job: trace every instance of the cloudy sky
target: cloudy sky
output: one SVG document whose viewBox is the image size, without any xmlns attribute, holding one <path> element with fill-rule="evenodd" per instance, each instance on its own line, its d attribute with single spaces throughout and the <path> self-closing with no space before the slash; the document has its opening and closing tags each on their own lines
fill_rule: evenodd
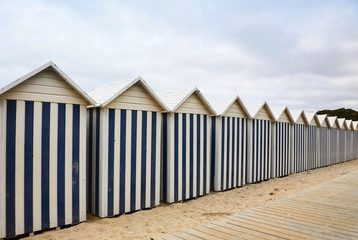
<svg viewBox="0 0 358 240">
<path fill-rule="evenodd" d="M 42 1 L 0 0 L 0 88 L 50 60 L 54 61 L 57 65 L 84 89 L 88 91 L 101 84 L 142 76 L 157 93 L 191 88 L 198 86 L 207 98 L 233 97 L 238 94 L 246 102 L 254 102 L 267 100 L 270 105 L 288 105 L 291 109 L 301 108 L 312 110 L 327 108 L 349 107 L 358 110 L 358 1 L 330 0 L 237 1 L 186 0 L 176 1 L 110 1 Z"/>
</svg>

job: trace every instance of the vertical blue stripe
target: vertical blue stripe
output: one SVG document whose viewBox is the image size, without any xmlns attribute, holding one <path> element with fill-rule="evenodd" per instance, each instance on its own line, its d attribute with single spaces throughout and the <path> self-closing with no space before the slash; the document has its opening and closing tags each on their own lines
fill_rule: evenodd
<svg viewBox="0 0 358 240">
<path fill-rule="evenodd" d="M 200 119 L 201 115 L 199 113 L 197 116 L 197 191 L 196 196 L 200 196 L 200 184 L 201 186 L 200 171 L 202 166 L 200 165 L 200 161 L 201 157 L 202 157 L 200 153 L 201 135 L 200 127 L 201 127 Z"/>
<path fill-rule="evenodd" d="M 79 164 L 79 158 L 80 146 L 79 142 L 80 138 L 80 106 L 74 103 L 73 108 L 73 126 L 72 145 L 73 143 L 72 152 L 72 223 L 80 222 L 79 221 L 79 214 L 80 210 L 79 201 L 79 194 L 80 196 L 79 189 L 79 170 L 81 166 Z"/>
<path fill-rule="evenodd" d="M 179 136 L 179 130 L 178 121 L 179 115 L 178 113 L 174 113 L 174 201 L 177 202 L 178 200 L 178 169 L 179 165 L 178 160 Z"/>
<path fill-rule="evenodd" d="M 135 211 L 136 195 L 136 160 L 137 144 L 136 146 L 137 138 L 137 111 L 133 109 L 132 113 L 131 130 L 131 173 L 130 194 L 131 192 L 130 201 L 130 211 Z"/>
<path fill-rule="evenodd" d="M 254 176 L 254 170 L 255 154 L 254 154 L 256 149 L 255 148 L 255 143 L 254 145 L 256 137 L 255 132 L 255 125 L 256 121 L 254 118 L 252 121 L 252 150 L 251 148 L 252 152 L 251 167 L 251 175 L 252 181 L 250 181 L 250 183 L 255 181 Z"/>
<path fill-rule="evenodd" d="M 6 237 L 15 236 L 15 164 L 16 130 L 16 100 L 7 100 L 7 107 L 6 130 Z"/>
<path fill-rule="evenodd" d="M 108 112 L 108 184 L 107 195 L 108 199 L 107 210 L 107 216 L 113 216 L 113 200 L 114 192 L 113 194 L 114 182 L 114 145 L 115 141 L 114 137 L 115 127 L 115 109 L 109 109 Z"/>
<path fill-rule="evenodd" d="M 208 193 L 207 188 L 207 163 L 208 159 L 207 154 L 207 117 L 208 116 L 204 115 L 204 124 L 203 128 L 204 134 L 203 132 L 204 138 L 203 142 L 204 148 L 204 154 L 203 159 L 204 157 L 203 165 L 204 169 L 203 170 L 203 193 L 206 194 Z"/>
<path fill-rule="evenodd" d="M 166 202 L 167 202 L 168 187 L 168 158 L 167 154 L 168 136 L 168 132 L 167 117 L 167 113 L 163 113 L 163 174 L 163 201 Z"/>
<path fill-rule="evenodd" d="M 235 123 L 235 118 L 232 118 L 232 144 L 231 142 L 232 146 L 232 150 L 231 155 L 232 153 L 232 159 L 231 164 L 232 162 L 231 177 L 231 186 L 232 188 L 236 187 L 234 185 L 234 174 L 235 170 L 234 163 L 236 161 L 234 156 L 235 148 L 236 148 L 235 143 L 235 136 L 236 138 L 235 131 L 235 127 L 234 129 Z"/>
<path fill-rule="evenodd" d="M 92 108 L 88 110 L 89 123 L 89 127 L 88 146 L 87 146 L 89 150 L 88 153 L 88 159 L 89 159 L 87 164 L 88 168 L 88 172 L 87 177 L 88 177 L 87 182 L 88 182 L 87 186 L 88 196 L 87 194 L 88 206 L 89 212 L 92 212 L 93 214 L 94 209 L 92 209 L 92 194 L 93 174 L 92 175 L 93 168 L 93 156 L 92 152 L 93 144 L 93 108 Z"/>
<path fill-rule="evenodd" d="M 96 191 L 95 198 L 95 212 L 97 216 L 99 213 L 99 163 L 100 159 L 99 158 L 100 154 L 99 150 L 100 140 L 100 112 L 101 114 L 100 108 L 97 108 L 96 111 L 96 157 L 95 161 L 96 165 L 95 167 L 96 173 L 95 178 L 96 176 L 95 185 L 95 193 Z"/>
<path fill-rule="evenodd" d="M 156 162 L 160 160 L 158 158 L 157 160 L 156 154 L 157 144 L 160 144 L 158 143 L 157 142 L 157 114 L 156 112 L 152 112 L 152 123 L 151 144 L 151 190 L 151 207 L 154 207 L 155 205 L 155 194 L 156 190 L 155 186 L 156 180 L 156 171 L 159 171 L 159 169 L 156 169 Z"/>
<path fill-rule="evenodd" d="M 66 122 L 65 124 L 66 114 L 66 104 L 58 104 L 58 141 L 57 164 L 57 206 L 58 226 L 65 226 L 65 149 L 65 145 L 66 139 L 65 132 Z"/>
<path fill-rule="evenodd" d="M 126 110 L 121 110 L 120 115 L 121 113 L 120 120 L 120 172 L 119 176 L 120 180 L 119 199 L 119 213 L 122 214 L 125 212 L 125 188 L 126 184 L 125 179 L 125 173 L 126 163 L 125 165 L 126 159 Z"/>
<path fill-rule="evenodd" d="M 190 198 L 193 198 L 193 151 L 194 145 L 193 136 L 194 132 L 193 127 L 193 114 L 190 114 L 189 119 L 190 117 L 190 145 L 189 143 L 190 149 L 190 178 L 189 176 L 190 182 Z"/>
<path fill-rule="evenodd" d="M 24 185 L 25 189 L 24 190 L 24 222 L 25 232 L 33 232 L 33 134 L 34 112 L 34 102 L 30 101 L 25 101 L 25 138 L 24 166 L 25 164 L 24 181 L 25 179 Z"/>
<path fill-rule="evenodd" d="M 186 197 L 186 190 L 187 192 L 186 185 L 186 168 L 187 170 L 186 161 L 186 151 L 187 153 L 186 144 L 187 139 L 186 132 L 186 115 L 184 112 L 182 115 L 182 198 L 185 199 Z"/>
<path fill-rule="evenodd" d="M 146 193 L 146 171 L 147 167 L 146 163 L 147 157 L 146 159 L 147 149 L 147 111 L 143 111 L 142 114 L 142 140 L 141 144 L 142 148 L 141 155 L 141 209 L 144 209 L 145 207 Z"/>
<path fill-rule="evenodd" d="M 267 154 L 266 151 L 267 150 L 266 147 L 267 142 L 266 144 L 267 137 L 266 130 L 268 123 L 268 121 L 266 120 L 264 121 L 262 121 L 262 122 L 264 126 L 264 130 L 263 135 L 264 133 L 263 142 L 263 149 L 262 153 L 263 157 L 262 161 L 261 166 L 263 165 L 263 171 L 264 171 L 263 175 L 263 179 L 260 180 L 266 180 L 268 175 L 267 174 L 267 168 L 266 170 L 267 166 L 266 163 L 268 160 Z M 261 168 L 262 170 L 262 167 Z"/>
<path fill-rule="evenodd" d="M 215 167 L 215 162 L 219 160 L 217 160 L 215 155 L 216 153 L 215 151 L 216 147 L 216 118 L 217 117 L 213 116 L 211 118 L 212 127 L 211 128 L 211 140 L 212 138 L 211 145 L 211 183 L 210 185 L 212 190 L 214 190 L 214 185 Z"/>
<path fill-rule="evenodd" d="M 227 129 L 226 134 L 227 142 L 226 151 L 227 149 L 226 156 L 226 170 L 225 168 L 226 174 L 226 188 L 224 189 L 229 189 L 229 176 L 230 152 L 230 133 L 231 135 L 230 128 L 230 117 L 227 117 Z"/>
<path fill-rule="evenodd" d="M 42 102 L 42 122 L 41 145 L 41 213 L 42 229 L 48 229 L 50 225 L 49 220 L 49 158 L 50 126 L 50 103 L 46 102 Z"/>
<path fill-rule="evenodd" d="M 222 127 L 221 131 L 222 135 L 221 146 L 222 144 L 221 151 L 221 189 L 219 190 L 224 190 L 224 184 L 223 186 L 224 180 L 224 159 L 225 161 L 224 151 L 225 143 L 224 145 L 225 139 L 225 133 L 226 135 L 225 128 L 225 123 L 226 117 L 222 117 Z"/>
<path fill-rule="evenodd" d="M 244 146 L 244 141 L 246 140 L 247 142 L 247 136 L 248 136 L 247 132 L 244 136 L 245 130 L 244 128 L 248 127 L 247 126 L 247 119 L 241 119 L 241 129 L 242 127 L 241 134 L 241 150 L 242 148 L 241 155 L 241 167 L 242 165 L 241 171 L 241 175 L 242 185 L 244 185 L 246 181 L 245 182 L 244 172 L 244 170 L 246 174 L 246 169 L 244 169 L 244 162 L 245 164 L 247 159 L 246 155 L 247 157 L 246 149 L 247 151 L 246 144 Z"/>
</svg>

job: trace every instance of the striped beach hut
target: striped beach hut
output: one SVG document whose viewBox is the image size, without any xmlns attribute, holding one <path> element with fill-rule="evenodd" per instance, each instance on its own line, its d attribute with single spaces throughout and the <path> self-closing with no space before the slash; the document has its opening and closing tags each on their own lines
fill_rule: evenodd
<svg viewBox="0 0 358 240">
<path fill-rule="evenodd" d="M 95 88 L 89 94 L 97 103 L 96 107 L 89 109 L 88 129 L 89 133 L 88 172 L 88 211 L 99 217 L 107 217 L 154 207 L 159 205 L 160 187 L 160 172 L 161 126 L 162 111 L 166 112 L 166 107 L 144 80 L 139 77 L 133 80 L 116 82 Z"/>
<path fill-rule="evenodd" d="M 341 162 L 343 162 L 347 160 L 346 157 L 346 141 L 347 143 L 346 138 L 348 127 L 345 118 L 338 118 L 339 128 L 339 134 L 338 132 L 339 138 L 339 157 L 338 161 Z"/>
<path fill-rule="evenodd" d="M 348 128 L 346 132 L 346 160 L 353 160 L 353 136 L 354 130 L 352 122 L 352 120 L 346 120 L 346 123 Z"/>
<path fill-rule="evenodd" d="M 271 174 L 271 144 L 272 140 L 271 135 L 272 134 L 271 125 L 275 122 L 275 118 L 271 110 L 266 102 L 262 103 L 257 103 L 247 104 L 246 106 L 251 117 L 249 121 L 248 128 L 248 138 L 247 173 L 247 183 L 253 183 L 258 182 L 269 179 Z"/>
<path fill-rule="evenodd" d="M 317 115 L 318 118 L 320 123 L 319 132 L 319 137 L 318 146 L 319 150 L 318 159 L 318 166 L 316 167 L 324 167 L 329 165 L 330 144 L 329 138 L 330 128 L 330 123 L 328 119 L 326 114 L 322 114 L 324 115 Z"/>
<path fill-rule="evenodd" d="M 51 61 L 8 85 L 0 90 L 0 212 L 0 238 L 9 237 L 72 224 L 86 220 L 86 172 L 86 106 L 93 104 L 93 100 L 74 82 Z"/>
<path fill-rule="evenodd" d="M 336 116 L 331 116 L 333 117 L 328 117 L 328 119 L 330 123 L 331 128 L 330 129 L 329 140 L 330 138 L 330 165 L 338 163 L 339 159 L 339 125 L 338 120 Z"/>
<path fill-rule="evenodd" d="M 307 132 L 307 169 L 314 169 L 318 167 L 319 163 L 319 135 L 320 121 L 315 112 L 309 112 L 305 111 L 305 115 L 306 115 L 308 121 Z"/>
<path fill-rule="evenodd" d="M 222 191 L 233 188 L 239 187 L 244 185 L 246 181 L 246 170 L 247 152 L 246 148 L 247 144 L 247 122 L 249 117 L 249 113 L 240 98 L 237 96 L 233 99 L 218 99 L 210 101 L 211 104 L 217 113 L 216 119 L 213 119 L 212 128 L 215 129 L 213 139 L 215 146 L 215 154 L 212 155 L 212 176 L 211 181 L 213 185 L 212 189 L 215 191 Z"/>
<path fill-rule="evenodd" d="M 290 173 L 291 156 L 292 132 L 292 128 L 294 121 L 289 109 L 285 106 L 286 107 L 270 107 L 275 117 L 276 121 L 272 129 L 272 133 L 273 139 L 272 144 L 271 177 L 274 178 L 286 176 Z"/>
<path fill-rule="evenodd" d="M 212 144 L 211 139 L 212 130 L 211 126 L 212 116 L 215 117 L 215 111 L 199 90 L 195 88 L 193 89 L 167 93 L 159 96 L 169 108 L 169 113 L 163 115 L 163 132 L 162 187 L 162 201 L 170 203 L 176 202 L 201 196 L 209 193 L 210 189 L 210 173 L 211 155 L 215 148 Z"/>
<path fill-rule="evenodd" d="M 358 121 L 352 121 L 353 135 L 353 159 L 358 159 Z"/>
<path fill-rule="evenodd" d="M 302 110 L 291 110 L 291 115 L 292 115 L 295 122 L 294 126 L 293 127 L 293 139 L 292 152 L 292 156 L 291 173 L 295 173 L 307 170 L 308 169 L 307 156 L 307 135 L 308 121 L 304 111 Z"/>
</svg>

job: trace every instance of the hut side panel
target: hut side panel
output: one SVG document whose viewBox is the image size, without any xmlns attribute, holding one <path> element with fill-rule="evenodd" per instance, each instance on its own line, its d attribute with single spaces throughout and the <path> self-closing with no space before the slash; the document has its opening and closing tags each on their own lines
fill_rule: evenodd
<svg viewBox="0 0 358 240">
<path fill-rule="evenodd" d="M 358 131 L 356 130 L 354 131 L 353 132 L 353 159 L 358 159 Z"/>
<path fill-rule="evenodd" d="M 41 72 L 26 80 L 22 83 L 6 92 L 0 96 L 0 99 L 22 100 L 29 101 L 35 101 L 52 102 L 61 103 L 78 104 L 87 105 L 86 100 L 71 86 L 66 82 L 50 67 Z"/>
<path fill-rule="evenodd" d="M 319 130 L 319 160 L 318 167 L 324 167 L 329 165 L 329 129 L 328 129 L 325 127 L 320 127 Z"/>
<path fill-rule="evenodd" d="M 247 149 L 246 150 L 247 134 L 247 119 L 234 117 L 221 117 L 217 119 L 216 129 L 218 131 L 215 139 L 216 151 L 217 149 L 216 155 L 211 156 L 214 163 L 214 173 L 211 180 L 214 182 L 214 191 L 221 191 L 245 185 L 246 173 Z"/>
<path fill-rule="evenodd" d="M 1 189 L 2 215 L 2 237 L 8 237 L 80 222 L 86 220 L 85 185 L 86 131 L 84 127 L 86 123 L 86 107 L 78 104 L 73 104 L 12 100 L 2 100 L 1 104 L 2 120 L 2 154 L 1 159 L 2 165 L 1 169 L 2 183 Z"/>
<path fill-rule="evenodd" d="M 161 123 L 161 113 L 148 111 L 127 110 L 119 109 L 100 109 L 89 109 L 89 139 L 88 143 L 90 147 L 88 162 L 88 210 L 95 215 L 102 217 L 113 216 L 138 210 L 155 207 L 159 204 L 160 163 Z"/>
<path fill-rule="evenodd" d="M 208 114 L 210 111 L 206 105 L 202 101 L 197 93 L 194 93 L 184 101 L 181 105 L 176 111 L 176 112 L 180 113 L 184 113 L 203 114 Z"/>
<path fill-rule="evenodd" d="M 243 118 L 247 118 L 247 116 L 245 112 L 244 112 L 242 108 L 239 104 L 235 103 L 236 104 L 232 104 L 228 110 L 226 111 L 225 116 L 230 117 L 236 117 Z"/>
<path fill-rule="evenodd" d="M 339 129 L 338 132 L 339 139 L 338 142 L 338 152 L 339 150 L 338 157 L 338 162 L 342 162 L 346 161 L 346 130 L 344 129 Z"/>
<path fill-rule="evenodd" d="M 349 129 L 349 130 L 346 131 L 346 160 L 350 160 L 354 159 L 353 156 L 353 131 Z"/>
<path fill-rule="evenodd" d="M 211 124 L 211 119 L 208 115 L 200 114 L 178 113 L 165 113 L 163 116 L 163 159 L 162 166 L 163 170 L 162 195 L 162 200 L 169 203 L 176 202 L 201 196 L 209 193 L 210 187 L 210 170 Z"/>
<path fill-rule="evenodd" d="M 257 119 L 253 119 L 251 122 L 251 129 L 250 138 L 251 143 L 248 154 L 252 155 L 248 157 L 247 168 L 247 182 L 250 183 L 259 182 L 270 178 L 270 171 L 271 137 L 271 122 L 268 120 Z"/>
<path fill-rule="evenodd" d="M 318 130 L 316 125 L 309 125 L 307 128 L 307 169 L 313 169 L 317 168 L 318 164 Z"/>
<path fill-rule="evenodd" d="M 293 139 L 294 143 L 293 144 L 293 150 L 292 169 L 294 173 L 295 173 L 307 170 L 307 139 L 306 128 L 304 124 L 295 124 L 293 127 L 293 135 L 294 133 Z"/>
<path fill-rule="evenodd" d="M 290 172 L 290 144 L 291 146 L 290 140 L 291 136 L 290 131 L 290 124 L 287 122 L 277 122 L 274 124 L 275 128 L 275 135 L 274 140 L 275 142 L 273 151 L 273 157 L 272 172 L 273 176 L 271 177 L 280 177 L 287 176 Z"/>
<path fill-rule="evenodd" d="M 339 141 L 338 136 L 338 129 L 336 128 L 331 128 L 330 131 L 330 165 L 338 163 L 338 145 Z"/>
</svg>

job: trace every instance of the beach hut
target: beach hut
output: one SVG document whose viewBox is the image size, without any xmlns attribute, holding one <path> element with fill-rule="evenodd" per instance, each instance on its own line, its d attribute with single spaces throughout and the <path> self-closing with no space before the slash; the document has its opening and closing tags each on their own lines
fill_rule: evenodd
<svg viewBox="0 0 358 240">
<path fill-rule="evenodd" d="M 266 102 L 262 103 L 254 103 L 246 105 L 251 118 L 248 125 L 248 151 L 247 160 L 247 183 L 254 183 L 269 179 L 271 172 L 271 143 L 272 141 L 271 136 L 272 132 L 271 128 L 271 124 L 275 122 L 275 118 L 270 108 Z"/>
<path fill-rule="evenodd" d="M 169 112 L 163 115 L 163 129 L 162 184 L 162 201 L 172 203 L 201 196 L 209 193 L 210 187 L 210 175 L 211 153 L 215 148 L 211 144 L 211 136 L 212 132 L 211 125 L 212 120 L 211 116 L 215 117 L 216 113 L 207 100 L 197 88 L 193 89 L 167 93 L 159 96 L 168 107 Z"/>
<path fill-rule="evenodd" d="M 218 114 L 212 124 L 212 128 L 215 129 L 214 136 L 212 137 L 215 147 L 215 154 L 212 155 L 212 170 L 211 181 L 213 185 L 212 189 L 215 191 L 222 191 L 233 188 L 243 186 L 246 181 L 246 168 L 247 152 L 246 148 L 247 144 L 247 122 L 249 117 L 249 113 L 240 98 L 237 96 L 233 99 L 218 99 L 210 101 L 211 104 L 217 113 Z"/>
<path fill-rule="evenodd" d="M 338 120 L 336 116 L 331 116 L 333 117 L 328 117 L 329 122 L 331 127 L 330 130 L 329 136 L 330 142 L 330 165 L 338 163 L 339 159 L 339 154 L 338 156 L 339 151 L 339 147 L 338 149 L 339 144 L 339 140 L 338 136 L 339 132 L 339 125 Z"/>
<path fill-rule="evenodd" d="M 291 154 L 292 134 L 292 127 L 294 123 L 293 117 L 287 107 L 271 107 L 271 111 L 272 111 L 275 117 L 276 121 L 272 129 L 272 133 L 273 139 L 272 144 L 271 177 L 274 178 L 286 176 L 290 173 Z"/>
<path fill-rule="evenodd" d="M 339 157 L 338 161 L 341 162 L 343 162 L 347 160 L 346 157 L 346 138 L 348 127 L 345 118 L 338 118 L 339 128 L 338 132 L 339 130 L 338 136 L 339 134 L 339 141 L 338 139 L 339 145 Z"/>
<path fill-rule="evenodd" d="M 353 159 L 358 159 L 358 121 L 352 121 L 353 135 Z"/>
<path fill-rule="evenodd" d="M 144 80 L 140 77 L 133 80 L 116 82 L 98 87 L 88 93 L 97 103 L 96 107 L 90 108 L 88 126 L 89 135 L 88 172 L 88 211 L 99 217 L 107 217 L 154 207 L 159 204 L 160 189 L 160 172 L 161 124 L 162 112 L 166 112 L 166 107 Z"/>
<path fill-rule="evenodd" d="M 0 238 L 9 237 L 72 224 L 86 220 L 85 182 L 86 178 L 86 106 L 93 104 L 93 100 L 74 82 L 51 61 L 8 85 L 0 90 L 0 208 Z"/>
<path fill-rule="evenodd" d="M 320 123 L 319 132 L 319 137 L 318 146 L 319 150 L 318 159 L 318 167 L 324 167 L 329 165 L 330 144 L 329 140 L 330 124 L 326 114 L 322 114 L 324 115 L 317 115 L 318 118 Z"/>
<path fill-rule="evenodd" d="M 293 127 L 293 139 L 292 152 L 292 156 L 291 173 L 295 173 L 307 170 L 307 135 L 308 121 L 304 111 L 302 110 L 291 110 L 291 115 L 292 115 L 295 122 L 295 123 Z"/>
<path fill-rule="evenodd" d="M 307 132 L 307 169 L 314 169 L 318 167 L 319 161 L 319 133 L 320 121 L 315 112 L 309 112 L 305 111 L 305 115 L 306 115 L 308 121 Z"/>
<path fill-rule="evenodd" d="M 346 160 L 350 160 L 354 159 L 353 156 L 353 134 L 354 129 L 352 124 L 352 120 L 346 120 L 347 129 L 346 132 Z"/>
</svg>

